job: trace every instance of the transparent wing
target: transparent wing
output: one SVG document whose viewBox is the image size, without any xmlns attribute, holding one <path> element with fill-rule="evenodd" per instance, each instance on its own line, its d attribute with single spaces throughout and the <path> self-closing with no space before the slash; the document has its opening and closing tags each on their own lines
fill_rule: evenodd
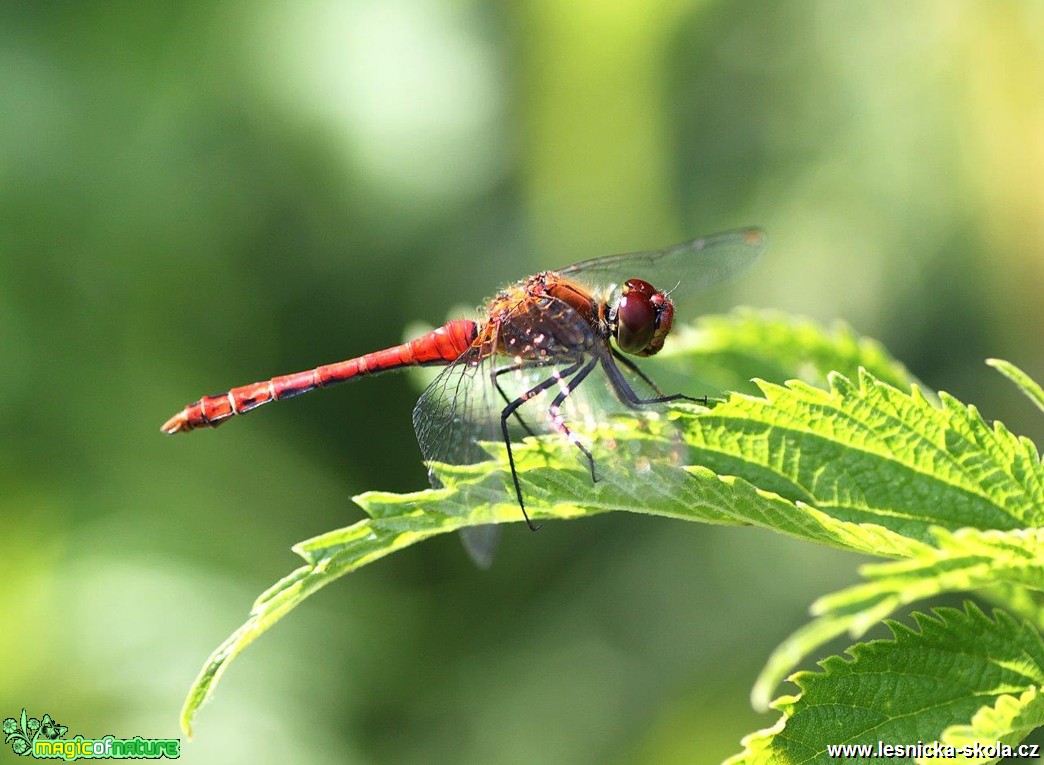
<svg viewBox="0 0 1044 765">
<path fill-rule="evenodd" d="M 454 465 L 476 464 L 490 458 L 481 444 L 496 437 L 496 424 L 504 404 L 497 406 L 490 396 L 491 388 L 484 382 L 490 371 L 490 359 L 479 346 L 474 346 L 436 377 L 423 393 L 414 409 L 413 422 L 417 437 L 425 462 L 429 464 L 429 477 L 433 486 L 437 488 L 442 486 L 431 466 L 432 462 Z"/>
<path fill-rule="evenodd" d="M 525 394 L 536 396 L 534 388 L 544 385 L 543 393 L 556 396 L 576 369 L 593 355 L 607 351 L 604 341 L 587 321 L 567 304 L 548 295 L 532 296 L 517 286 L 508 297 L 492 308 L 491 331 L 480 334 L 474 345 L 436 378 L 422 394 L 414 410 L 413 422 L 425 461 L 461 465 L 475 464 L 490 458 L 483 442 L 504 440 L 501 421 L 504 408 Z M 511 417 L 511 423 L 535 433 L 548 431 L 540 417 Z M 535 412 L 539 408 L 528 401 L 518 412 Z"/>
<path fill-rule="evenodd" d="M 480 339 L 431 383 L 417 402 L 413 416 L 416 435 L 434 487 L 442 486 L 437 473 L 438 464 L 469 465 L 491 460 L 489 445 L 504 443 L 502 420 L 505 408 L 527 395 L 528 399 L 507 419 L 509 437 L 514 445 L 527 436 L 539 436 L 554 430 L 547 409 L 600 341 L 589 324 L 567 305 L 550 297 L 534 298 L 519 290 L 495 320 L 492 332 Z M 479 566 L 488 566 L 500 532 L 482 525 L 461 532 L 466 549 Z M 491 500 L 489 485 L 463 487 L 461 492 L 468 505 Z M 495 489 L 500 500 L 518 504 L 512 482 Z M 509 354 L 492 352 L 498 347 Z"/>
<path fill-rule="evenodd" d="M 672 291 L 672 297 L 676 302 L 678 296 L 698 293 L 726 283 L 748 268 L 761 256 L 766 244 L 766 237 L 760 229 L 750 228 L 706 236 L 658 251 L 618 254 L 583 261 L 557 271 L 562 275 L 600 286 L 618 285 L 631 278 L 644 279 L 660 289 L 672 290 L 677 283 L 677 291 Z"/>
<path fill-rule="evenodd" d="M 504 404 L 497 405 L 490 396 L 491 388 L 484 382 L 490 372 L 490 360 L 478 346 L 473 346 L 459 359 L 443 371 L 425 390 L 414 409 L 413 420 L 418 441 L 426 464 L 431 485 L 437 489 L 442 486 L 433 463 L 456 465 L 476 464 L 491 458 L 481 445 L 496 439 L 500 412 Z M 460 533 L 463 545 L 475 564 L 484 569 L 491 565 L 500 536 L 500 527 L 496 525 L 463 528 Z"/>
</svg>

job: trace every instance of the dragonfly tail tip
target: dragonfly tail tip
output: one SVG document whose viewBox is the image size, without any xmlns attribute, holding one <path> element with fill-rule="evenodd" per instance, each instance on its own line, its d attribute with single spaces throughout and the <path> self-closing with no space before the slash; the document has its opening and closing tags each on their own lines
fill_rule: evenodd
<svg viewBox="0 0 1044 765">
<path fill-rule="evenodd" d="M 161 432 L 170 435 L 189 429 L 187 419 L 184 412 L 180 412 L 168 420 L 161 426 Z"/>
</svg>

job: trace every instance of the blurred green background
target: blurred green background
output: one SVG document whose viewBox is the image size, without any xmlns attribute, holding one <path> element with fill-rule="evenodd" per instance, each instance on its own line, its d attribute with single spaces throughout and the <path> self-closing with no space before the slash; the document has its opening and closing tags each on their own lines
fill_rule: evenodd
<svg viewBox="0 0 1044 765">
<path fill-rule="evenodd" d="M 882 341 L 930 387 L 947 390 L 1042 444 L 1042 419 L 982 359 L 999 355 L 1044 378 L 1044 5 L 1031 2 L 690 2 L 679 0 L 488 3 L 429 0 L 286 0 L 268 3 L 7 3 L 0 7 L 0 499 L 0 717 L 48 713 L 81 735 L 176 736 L 181 701 L 207 654 L 244 619 L 254 596 L 298 564 L 291 543 L 362 517 L 348 497 L 365 489 L 412 490 L 427 485 L 409 418 L 418 391 L 400 374 L 286 402 L 215 432 L 165 439 L 158 425 L 197 396 L 397 343 L 410 321 L 441 322 L 455 305 L 476 305 L 505 281 L 595 255 L 663 246 L 695 235 L 753 223 L 769 231 L 770 248 L 758 271 L 707 302 L 709 312 L 741 303 L 847 322 Z M 478 572 L 450 536 L 409 549 L 328 588 L 245 653 L 201 715 L 187 762 L 715 762 L 739 749 L 740 736 L 777 719 L 751 711 L 747 693 L 772 646 L 804 621 L 811 600 L 854 579 L 858 558 L 743 529 L 710 528 L 622 514 L 528 531 L 509 527 L 495 568 Z"/>
</svg>

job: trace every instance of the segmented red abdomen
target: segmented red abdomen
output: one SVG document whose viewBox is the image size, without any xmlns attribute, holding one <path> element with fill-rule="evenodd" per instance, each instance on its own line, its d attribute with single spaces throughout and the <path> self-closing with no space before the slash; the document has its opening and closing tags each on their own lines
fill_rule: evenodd
<svg viewBox="0 0 1044 765">
<path fill-rule="evenodd" d="M 162 426 L 162 431 L 169 434 L 186 431 L 207 426 L 215 427 L 234 415 L 245 413 L 271 401 L 287 398 L 360 376 L 376 374 L 409 366 L 450 364 L 472 345 L 478 333 L 478 324 L 468 320 L 454 320 L 439 328 L 403 344 L 344 361 L 232 389 L 221 395 L 204 397 L 186 407 Z"/>
</svg>

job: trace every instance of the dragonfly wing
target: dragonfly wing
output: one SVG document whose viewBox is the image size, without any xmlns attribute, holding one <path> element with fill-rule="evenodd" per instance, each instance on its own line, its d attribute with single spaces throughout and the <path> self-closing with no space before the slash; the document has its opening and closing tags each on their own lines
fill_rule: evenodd
<svg viewBox="0 0 1044 765">
<path fill-rule="evenodd" d="M 492 423 L 501 410 L 490 399 L 490 392 L 484 383 L 485 369 L 488 365 L 481 348 L 476 345 L 469 349 L 455 362 L 442 371 L 423 393 L 414 409 L 413 421 L 417 437 L 425 462 L 429 464 L 429 477 L 434 487 L 438 489 L 441 485 L 430 463 L 465 465 L 484 461 L 489 457 L 479 444 L 493 435 Z"/>
<path fill-rule="evenodd" d="M 496 437 L 496 425 L 502 405 L 498 406 L 491 400 L 489 386 L 483 383 L 489 359 L 483 359 L 482 347 L 474 346 L 459 359 L 443 371 L 427 388 L 418 401 L 413 414 L 414 427 L 424 460 L 428 468 L 429 481 L 434 488 L 443 487 L 436 471 L 438 465 L 464 465 L 480 463 L 491 458 L 480 444 Z M 500 528 L 494 524 L 461 529 L 462 542 L 471 559 L 482 569 L 491 565 L 500 536 Z"/>
<path fill-rule="evenodd" d="M 531 296 L 520 286 L 497 301 L 494 331 L 481 333 L 477 342 L 432 382 L 419 399 L 413 414 L 414 427 L 425 461 L 430 464 L 469 465 L 492 459 L 483 444 L 503 441 L 502 414 L 507 406 L 521 396 L 534 397 L 534 387 L 546 382 L 544 396 L 554 396 L 580 362 L 596 353 L 604 344 L 590 324 L 568 304 L 549 295 Z M 536 400 L 528 402 L 509 422 L 512 426 L 521 425 L 529 435 L 548 431 Z M 429 471 L 433 486 L 441 487 L 436 472 Z M 534 412 L 521 423 L 521 414 Z"/>
<path fill-rule="evenodd" d="M 464 528 L 459 531 L 461 541 L 468 555 L 476 566 L 484 570 L 491 567 L 498 547 L 502 532 L 502 526 L 494 524 L 486 524 Z"/>
<path fill-rule="evenodd" d="M 561 269 L 558 273 L 602 286 L 619 285 L 629 278 L 641 278 L 662 289 L 671 290 L 676 283 L 680 294 L 698 293 L 728 282 L 752 265 L 762 255 L 767 239 L 760 229 L 750 228 L 706 236 L 657 251 L 611 255 L 584 261 Z"/>
<path fill-rule="evenodd" d="M 496 307 L 495 332 L 480 337 L 478 341 L 429 385 L 416 405 L 412 420 L 433 487 L 441 487 L 438 471 L 441 465 L 471 465 L 491 460 L 490 444 L 504 443 L 503 412 L 513 402 L 526 401 L 506 419 L 513 449 L 527 436 L 543 435 L 554 429 L 547 411 L 551 401 L 560 394 L 584 361 L 596 354 L 599 341 L 589 323 L 567 304 L 547 295 L 531 296 L 520 286 L 500 298 Z M 478 565 L 488 565 L 500 533 L 496 530 L 481 526 L 463 530 L 464 546 Z M 507 482 L 492 501 L 488 485 L 460 485 L 464 504 L 477 504 L 500 500 L 516 502 L 513 483 Z M 501 353 L 490 352 L 494 348 L 501 348 Z"/>
</svg>

